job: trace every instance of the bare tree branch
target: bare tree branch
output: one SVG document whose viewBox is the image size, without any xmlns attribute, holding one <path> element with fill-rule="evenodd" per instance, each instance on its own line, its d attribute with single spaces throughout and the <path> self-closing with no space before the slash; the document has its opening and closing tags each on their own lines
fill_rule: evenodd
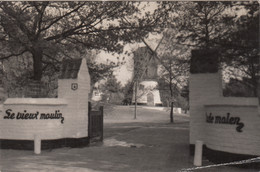
<svg viewBox="0 0 260 172">
<path fill-rule="evenodd" d="M 61 62 L 47 54 L 48 53 L 43 53 L 46 57 L 55 61 L 59 63 L 61 63 Z"/>
<path fill-rule="evenodd" d="M 67 16 L 68 16 L 77 11 L 86 4 L 85 3 L 84 1 L 83 3 L 76 8 L 65 14 L 59 17 L 55 20 L 53 21 L 47 26 L 41 29 L 40 28 L 40 32 L 41 32 L 50 28 L 51 26 L 59 21 Z"/>
<path fill-rule="evenodd" d="M 18 53 L 14 53 L 6 56 L 0 57 L 0 61 L 5 60 L 11 57 L 18 56 L 22 55 L 23 54 L 29 50 L 23 50 L 22 52 Z"/>
</svg>

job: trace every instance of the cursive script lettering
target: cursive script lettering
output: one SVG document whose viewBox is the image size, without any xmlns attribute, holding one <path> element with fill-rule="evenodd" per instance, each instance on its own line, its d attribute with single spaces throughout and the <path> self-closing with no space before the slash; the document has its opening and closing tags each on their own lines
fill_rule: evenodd
<svg viewBox="0 0 260 172">
<path fill-rule="evenodd" d="M 64 118 L 59 110 L 55 110 L 55 112 L 53 113 L 39 113 L 37 110 L 35 113 L 30 113 L 25 110 L 22 112 L 13 113 L 11 109 L 8 109 L 4 112 L 6 112 L 6 115 L 2 118 L 6 119 L 10 119 L 25 120 L 31 120 L 38 119 L 42 120 L 51 119 L 61 119 L 61 123 L 63 124 L 64 120 Z M 38 115 L 40 114 L 40 116 Z M 38 117 L 39 116 L 39 119 Z"/>
<path fill-rule="evenodd" d="M 61 123 L 63 123 L 64 119 L 64 117 L 62 117 L 62 113 L 59 113 L 59 110 L 56 110 L 55 113 L 41 113 L 40 119 L 61 119 Z"/>
<path fill-rule="evenodd" d="M 19 112 L 17 114 L 16 119 L 26 119 L 24 120 L 31 119 L 38 119 L 39 112 L 38 111 L 35 113 L 27 113 L 27 112 L 25 109 L 23 113 Z"/>
<path fill-rule="evenodd" d="M 230 117 L 230 113 L 227 113 L 226 116 L 213 116 L 212 113 L 207 114 L 206 112 L 206 121 L 207 123 L 224 124 L 237 125 L 236 129 L 238 132 L 242 132 L 242 128 L 244 127 L 244 123 L 240 122 L 240 118 L 238 117 Z"/>
<path fill-rule="evenodd" d="M 4 119 L 14 119 L 15 118 L 15 114 L 14 112 L 13 114 L 11 109 L 7 109 L 9 110 L 6 110 L 6 116 L 4 116 Z"/>
</svg>

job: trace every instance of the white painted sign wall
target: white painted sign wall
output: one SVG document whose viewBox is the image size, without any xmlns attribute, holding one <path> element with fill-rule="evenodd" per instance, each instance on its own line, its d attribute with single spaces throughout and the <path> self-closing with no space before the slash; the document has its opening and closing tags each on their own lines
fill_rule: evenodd
<svg viewBox="0 0 260 172">
<path fill-rule="evenodd" d="M 38 135 L 41 139 L 75 138 L 88 137 L 88 95 L 90 91 L 90 79 L 85 59 L 83 58 L 77 79 L 61 79 L 58 83 L 58 94 L 59 98 L 52 98 L 54 99 L 46 98 L 10 98 L 6 100 L 2 108 L 2 112 L 0 112 L 0 139 L 8 139 L 33 140 L 34 135 Z"/>
</svg>

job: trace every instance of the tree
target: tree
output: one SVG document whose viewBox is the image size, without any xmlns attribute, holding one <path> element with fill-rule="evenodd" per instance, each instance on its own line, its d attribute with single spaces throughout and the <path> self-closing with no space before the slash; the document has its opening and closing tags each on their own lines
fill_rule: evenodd
<svg viewBox="0 0 260 172">
<path fill-rule="evenodd" d="M 3 85 L 3 83 L 4 71 L 2 62 L 0 62 L 0 87 L 4 86 Z"/>
<path fill-rule="evenodd" d="M 110 74 L 112 75 L 109 75 L 107 79 L 105 84 L 102 85 L 102 91 L 108 91 L 113 93 L 120 92 L 122 90 L 122 86 L 120 82 L 121 81 L 118 81 L 114 74 Z"/>
<path fill-rule="evenodd" d="M 174 18 L 172 21 L 172 26 L 174 26 L 175 30 L 172 34 L 174 39 L 177 38 L 175 43 L 188 45 L 194 48 L 203 48 L 207 49 L 209 48 L 218 49 L 220 52 L 220 66 L 225 72 L 232 77 L 237 74 L 242 74 L 238 77 L 243 77 L 247 76 L 250 80 L 242 80 L 253 87 L 255 95 L 257 95 L 257 88 L 259 77 L 258 70 L 259 72 L 259 5 L 257 1 L 247 2 L 183 2 L 178 13 L 178 19 Z"/>
<path fill-rule="evenodd" d="M 259 7 L 258 2 L 251 2 L 235 3 L 234 6 L 246 9 L 246 14 L 240 16 L 235 22 L 232 31 L 229 35 L 229 37 L 222 39 L 221 45 L 223 49 L 223 57 L 222 61 L 226 64 L 229 75 L 234 78 L 238 77 L 243 79 L 244 84 L 253 90 L 254 96 L 257 96 L 258 92 L 259 73 L 260 69 L 259 58 Z M 247 76 L 248 79 L 243 78 Z"/>
<path fill-rule="evenodd" d="M 29 79 L 27 77 L 32 71 L 31 64 L 32 66 L 31 60 L 27 58 L 26 57 L 26 52 L 25 54 L 18 58 L 19 57 L 11 57 L 6 60 L 2 62 L 2 75 L 1 79 L 3 84 L 3 86 L 8 97 L 22 97 L 24 93 L 24 88 L 27 83 L 29 83 Z"/>
<path fill-rule="evenodd" d="M 96 56 L 96 54 L 93 54 L 94 57 L 90 59 L 88 58 L 87 64 L 88 63 L 89 72 L 91 80 L 91 85 L 94 86 L 98 81 L 109 78 L 112 74 L 113 76 L 113 69 L 123 64 L 124 62 L 118 59 L 117 62 L 109 61 L 108 58 L 106 63 L 99 63 L 95 60 Z"/>
<path fill-rule="evenodd" d="M 102 49 L 108 51 L 116 51 L 121 52 L 124 44 L 141 38 L 135 36 L 137 32 L 140 37 L 146 36 L 148 32 L 152 31 L 155 26 L 160 26 L 163 22 L 163 17 L 166 16 L 169 9 L 162 5 L 152 12 L 149 11 L 143 15 L 137 15 L 140 14 L 139 2 L 89 2 L 91 1 L 83 2 L 27 2 L 24 1 L 20 2 L 0 2 L 0 37 L 2 48 L 0 59 L 3 60 L 13 56 L 18 56 L 27 53 L 28 58 L 32 58 L 33 64 L 33 77 L 36 81 L 41 79 L 43 69 L 50 65 L 53 66 L 61 61 L 63 57 L 71 58 L 71 52 L 87 49 Z M 128 19 L 129 23 L 123 20 Z"/>
<path fill-rule="evenodd" d="M 167 96 L 165 97 L 167 98 L 171 108 L 170 115 L 170 121 L 174 123 L 173 114 L 173 106 L 179 106 L 180 104 L 179 102 L 184 100 L 185 99 L 181 100 L 181 91 L 184 86 L 187 85 L 189 69 L 189 59 L 190 55 L 188 46 L 179 45 L 173 42 L 176 39 L 172 39 L 172 37 L 168 34 L 171 34 L 171 31 L 167 30 L 169 31 L 164 32 L 164 40 L 162 41 L 162 45 L 163 45 L 160 49 L 160 56 L 161 68 L 159 76 L 160 76 L 162 82 L 161 83 L 162 90 L 164 90 L 164 92 L 168 92 Z"/>
<path fill-rule="evenodd" d="M 32 82 L 30 77 L 33 72 L 32 59 L 28 58 L 26 53 L 18 57 L 11 57 L 3 61 L 2 60 L 1 70 L 0 70 L 2 74 L 1 78 L 3 86 L 9 97 L 21 97 L 26 96 L 26 90 L 30 89 L 27 85 Z M 107 77 L 112 73 L 113 69 L 119 65 L 124 62 L 119 60 L 116 62 L 112 62 L 108 61 L 105 63 L 100 63 L 96 62 L 97 51 L 88 51 L 83 54 L 74 53 L 74 58 L 88 57 L 87 60 L 91 81 L 91 87 L 95 86 L 95 83 Z M 48 86 L 44 88 L 46 92 L 46 97 L 57 97 L 57 93 L 59 72 L 61 71 L 61 64 L 58 64 L 46 66 L 43 70 L 43 75 L 40 84 L 45 84 Z"/>
<path fill-rule="evenodd" d="M 234 16 L 233 13 L 229 14 L 224 12 L 230 7 L 230 2 L 198 1 L 200 2 L 183 2 L 178 13 L 178 19 L 174 18 L 172 22 L 172 26 L 176 29 L 178 33 L 175 32 L 177 39 L 179 43 L 184 43 L 189 44 L 198 48 L 200 47 L 205 48 L 214 47 L 218 46 L 217 42 L 220 38 L 224 37 L 228 34 L 233 21 Z"/>
<path fill-rule="evenodd" d="M 101 90 L 104 94 L 103 95 L 103 100 L 109 100 L 110 104 L 111 103 L 121 104 L 123 100 L 122 86 L 120 82 L 120 80 L 119 82 L 113 73 L 107 77 L 107 78 L 105 83 L 100 86 Z"/>
<path fill-rule="evenodd" d="M 128 80 L 124 87 L 122 89 L 124 94 L 124 98 L 123 103 L 125 105 L 130 105 L 132 102 L 133 92 L 134 82 L 131 81 L 133 80 Z"/>
<path fill-rule="evenodd" d="M 241 80 L 235 79 L 233 78 L 232 77 L 226 85 L 223 91 L 223 95 L 227 97 L 231 96 L 234 97 L 253 97 L 255 96 L 254 91 L 254 89 L 252 89 L 251 85 L 247 85 L 248 82 L 244 80 L 248 80 L 248 78 L 244 78 Z"/>
</svg>

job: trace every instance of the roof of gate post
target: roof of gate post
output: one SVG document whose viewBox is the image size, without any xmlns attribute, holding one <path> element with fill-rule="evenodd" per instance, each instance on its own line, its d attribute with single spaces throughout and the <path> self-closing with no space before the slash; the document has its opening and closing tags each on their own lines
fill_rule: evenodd
<svg viewBox="0 0 260 172">
<path fill-rule="evenodd" d="M 81 59 L 82 58 L 79 58 L 75 59 L 67 59 L 63 60 L 62 64 L 61 73 L 59 77 L 59 79 L 74 79 L 78 78 L 78 74 L 79 74 L 81 67 L 82 69 L 81 64 L 84 63 L 85 63 L 86 68 L 87 66 L 86 60 L 85 58 Z M 87 70 L 88 72 L 88 69 Z"/>
<path fill-rule="evenodd" d="M 196 50 L 192 50 L 191 63 L 190 68 L 190 72 L 193 73 L 216 73 L 218 72 L 219 56 L 219 50 L 215 49 L 198 49 Z"/>
</svg>

